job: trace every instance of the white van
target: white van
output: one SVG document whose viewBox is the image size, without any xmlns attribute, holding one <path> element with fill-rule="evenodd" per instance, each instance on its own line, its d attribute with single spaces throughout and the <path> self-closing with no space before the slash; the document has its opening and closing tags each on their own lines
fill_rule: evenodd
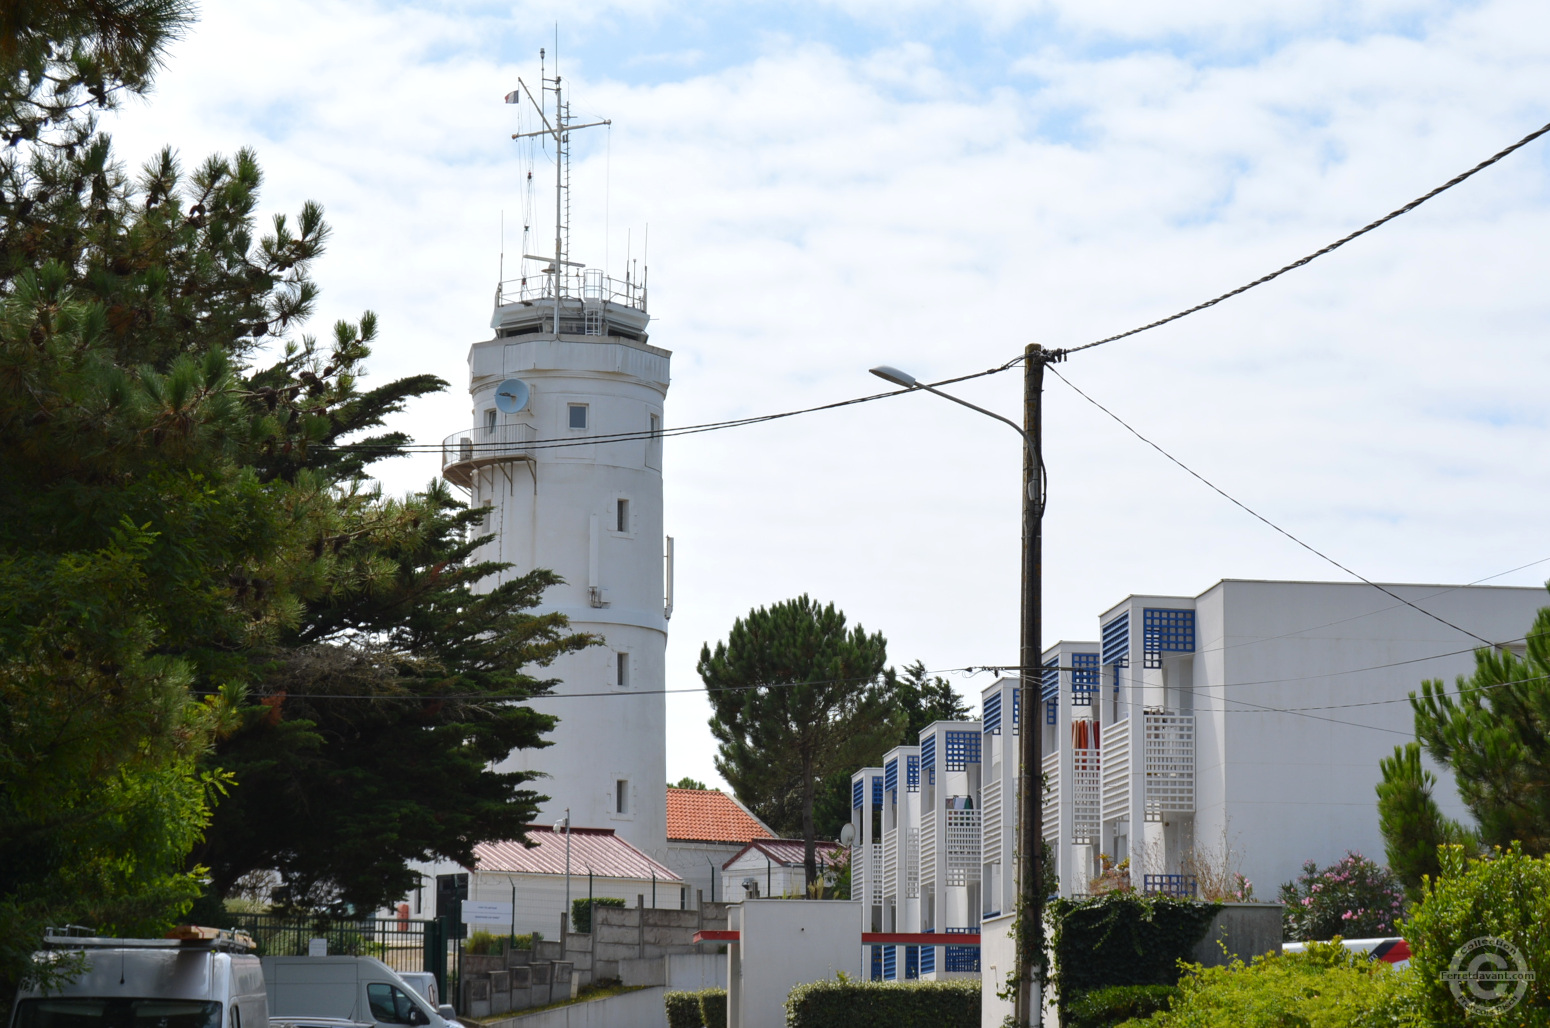
<svg viewBox="0 0 1550 1028">
<path fill-rule="evenodd" d="M 264 981 L 268 991 L 269 1015 L 272 1019 L 325 1018 L 371 1023 L 380 1028 L 448 1028 L 439 1012 L 384 963 L 372 957 L 332 956 L 304 957 L 266 957 L 261 958 Z"/>
<path fill-rule="evenodd" d="M 192 931 L 192 937 L 160 939 L 120 939 L 47 935 L 44 950 L 33 957 L 40 962 L 81 960 L 84 970 L 73 980 L 45 991 L 38 987 L 18 991 L 9 1028 L 267 1028 L 266 993 L 259 958 L 248 954 L 253 944 L 243 935 L 205 929 Z"/>
</svg>

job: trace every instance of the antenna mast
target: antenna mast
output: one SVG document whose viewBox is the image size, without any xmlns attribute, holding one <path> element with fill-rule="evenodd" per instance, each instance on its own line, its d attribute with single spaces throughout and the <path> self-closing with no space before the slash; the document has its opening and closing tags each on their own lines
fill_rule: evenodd
<svg viewBox="0 0 1550 1028">
<path fill-rule="evenodd" d="M 540 49 L 540 96 L 535 97 L 522 79 L 518 79 L 521 91 L 537 112 L 543 127 L 534 131 L 512 134 L 513 140 L 544 135 L 554 141 L 556 161 L 555 233 L 554 252 L 550 268 L 553 284 L 553 330 L 555 337 L 559 338 L 563 271 L 564 267 L 581 265 L 567 259 L 569 235 L 569 132 L 585 128 L 612 125 L 608 118 L 580 125 L 571 122 L 569 105 L 564 98 L 556 53 L 556 70 L 552 79 L 546 74 L 544 49 Z M 554 96 L 554 119 L 550 120 L 546 107 L 549 92 Z M 516 93 L 508 94 L 508 102 L 518 102 Z"/>
</svg>

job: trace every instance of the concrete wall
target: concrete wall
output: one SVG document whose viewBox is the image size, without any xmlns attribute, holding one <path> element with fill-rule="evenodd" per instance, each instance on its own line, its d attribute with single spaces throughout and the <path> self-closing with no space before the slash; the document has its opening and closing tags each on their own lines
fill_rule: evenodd
<svg viewBox="0 0 1550 1028">
<path fill-rule="evenodd" d="M 727 902 L 728 896 L 722 883 L 722 866 L 743 848 L 743 844 L 670 841 L 667 850 L 667 859 L 663 862 L 684 881 L 688 890 L 688 904 L 693 907 L 697 890 L 703 892 L 704 901 Z"/>
<path fill-rule="evenodd" d="M 1280 953 L 1282 946 L 1282 924 L 1283 906 L 1278 903 L 1232 903 L 1223 905 L 1203 939 L 1193 950 L 1192 959 L 1207 966 L 1225 966 L 1236 958 L 1248 963 L 1255 956 L 1271 952 Z"/>
<path fill-rule="evenodd" d="M 666 1028 L 665 988 L 653 987 L 595 1000 L 584 1001 L 530 1014 L 487 1022 L 487 1028 Z"/>
<path fill-rule="evenodd" d="M 835 977 L 840 970 L 857 979 L 861 974 L 861 948 L 859 944 L 860 902 L 762 899 L 742 902 L 733 916 L 733 927 L 741 930 L 741 940 L 728 948 L 729 1028 L 785 1028 L 785 999 L 796 985 Z"/>
<path fill-rule="evenodd" d="M 1005 1018 L 1014 1013 L 1014 1003 L 1001 999 L 997 994 L 1003 987 L 1007 976 L 1016 965 L 1015 942 L 1010 932 L 1016 915 L 1010 913 L 986 920 L 981 925 L 982 1011 L 980 1028 L 1000 1028 Z"/>
</svg>

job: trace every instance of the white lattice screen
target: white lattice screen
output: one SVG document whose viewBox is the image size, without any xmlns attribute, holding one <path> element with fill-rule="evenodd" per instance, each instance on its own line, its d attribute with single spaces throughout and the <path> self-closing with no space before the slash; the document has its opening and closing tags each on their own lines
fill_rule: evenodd
<svg viewBox="0 0 1550 1028">
<path fill-rule="evenodd" d="M 1099 836 L 1101 803 L 1100 756 L 1097 748 L 1076 748 L 1072 750 L 1073 762 L 1072 784 L 1073 824 L 1073 843 L 1094 843 Z"/>
<path fill-rule="evenodd" d="M 1194 808 L 1195 723 L 1193 715 L 1161 712 L 1146 712 L 1144 716 L 1145 803 L 1147 819 L 1160 820 L 1164 813 L 1191 812 Z"/>
</svg>

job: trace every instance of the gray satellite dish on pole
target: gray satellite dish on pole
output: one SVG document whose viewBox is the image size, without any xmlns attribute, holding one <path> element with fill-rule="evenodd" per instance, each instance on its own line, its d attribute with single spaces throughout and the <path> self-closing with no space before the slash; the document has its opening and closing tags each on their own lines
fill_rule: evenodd
<svg viewBox="0 0 1550 1028">
<path fill-rule="evenodd" d="M 506 379 L 497 386 L 495 397 L 495 405 L 502 413 L 515 414 L 525 409 L 529 403 L 530 391 L 529 385 L 521 379 Z"/>
</svg>

